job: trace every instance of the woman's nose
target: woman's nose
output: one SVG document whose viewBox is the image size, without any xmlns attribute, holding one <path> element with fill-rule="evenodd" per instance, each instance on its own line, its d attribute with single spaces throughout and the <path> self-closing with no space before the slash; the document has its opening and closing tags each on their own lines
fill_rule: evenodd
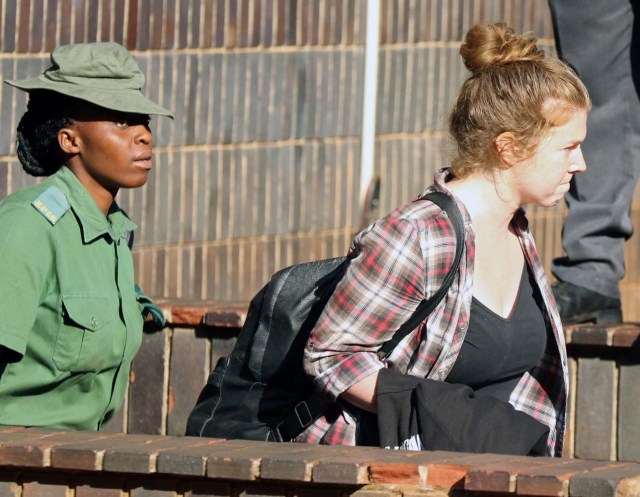
<svg viewBox="0 0 640 497">
<path fill-rule="evenodd" d="M 135 126 L 136 132 L 136 141 L 151 145 L 153 138 L 152 133 L 150 129 L 147 125 L 139 124 Z"/>
<path fill-rule="evenodd" d="M 582 147 L 577 147 L 572 156 L 572 161 L 570 167 L 570 173 L 578 173 L 585 172 L 587 168 L 581 148 Z"/>
</svg>

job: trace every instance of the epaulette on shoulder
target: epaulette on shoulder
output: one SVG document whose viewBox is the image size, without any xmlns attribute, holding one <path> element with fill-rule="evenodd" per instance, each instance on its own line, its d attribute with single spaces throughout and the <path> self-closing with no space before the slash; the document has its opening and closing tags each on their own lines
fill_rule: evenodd
<svg viewBox="0 0 640 497">
<path fill-rule="evenodd" d="M 65 194 L 59 187 L 52 185 L 39 195 L 32 203 L 35 209 L 39 212 L 54 226 L 62 216 L 69 210 L 70 206 Z"/>
</svg>

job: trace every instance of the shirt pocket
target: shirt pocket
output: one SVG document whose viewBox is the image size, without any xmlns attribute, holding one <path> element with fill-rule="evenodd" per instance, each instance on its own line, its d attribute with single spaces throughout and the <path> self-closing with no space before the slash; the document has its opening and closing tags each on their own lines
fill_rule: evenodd
<svg viewBox="0 0 640 497">
<path fill-rule="evenodd" d="M 118 306 L 113 303 L 113 299 L 101 296 L 80 295 L 62 295 L 63 319 L 58 331 L 53 356 L 53 362 L 60 371 L 80 372 L 91 371 L 97 372 L 118 365 L 121 358 L 122 350 L 114 354 L 114 324 L 118 318 Z"/>
</svg>

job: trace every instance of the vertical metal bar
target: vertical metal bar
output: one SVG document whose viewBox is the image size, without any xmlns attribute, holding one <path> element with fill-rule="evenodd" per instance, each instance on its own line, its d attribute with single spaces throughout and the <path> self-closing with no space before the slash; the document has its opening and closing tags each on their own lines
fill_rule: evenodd
<svg viewBox="0 0 640 497">
<path fill-rule="evenodd" d="M 367 12 L 365 58 L 364 96 L 362 109 L 363 121 L 361 143 L 361 169 L 359 198 L 361 209 L 365 201 L 367 190 L 373 176 L 376 123 L 376 111 L 378 68 L 380 5 L 379 0 L 367 0 Z"/>
</svg>

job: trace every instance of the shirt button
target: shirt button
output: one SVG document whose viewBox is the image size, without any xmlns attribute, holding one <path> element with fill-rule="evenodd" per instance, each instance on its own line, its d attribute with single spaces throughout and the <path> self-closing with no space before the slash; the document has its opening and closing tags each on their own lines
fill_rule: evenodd
<svg viewBox="0 0 640 497">
<path fill-rule="evenodd" d="M 464 323 L 462 323 L 461 325 L 460 323 L 459 330 L 462 331 L 466 331 L 467 327 L 468 326 Z"/>
<path fill-rule="evenodd" d="M 96 318 L 95 317 L 91 317 L 91 321 L 90 319 L 91 324 L 93 327 L 97 326 L 98 323 Z"/>
</svg>

